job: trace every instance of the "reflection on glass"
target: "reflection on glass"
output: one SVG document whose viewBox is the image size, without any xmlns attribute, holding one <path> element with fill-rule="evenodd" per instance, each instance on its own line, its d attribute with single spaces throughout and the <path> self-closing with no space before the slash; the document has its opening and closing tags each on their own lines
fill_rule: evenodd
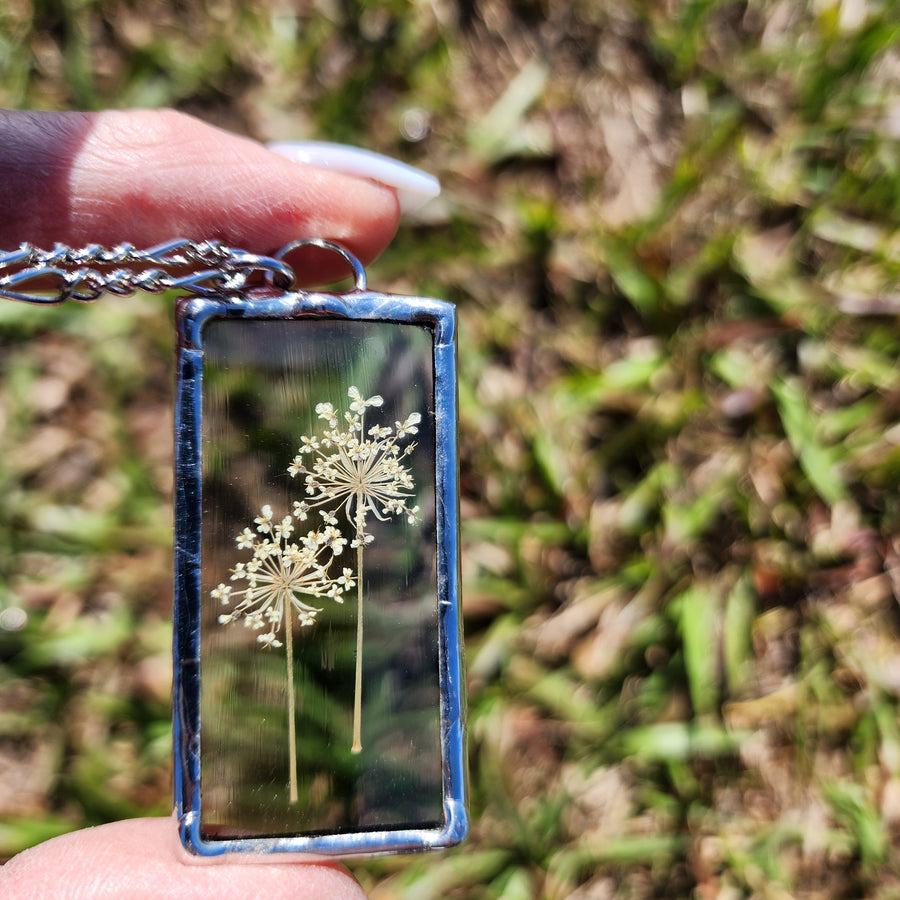
<svg viewBox="0 0 900 900">
<path fill-rule="evenodd" d="M 434 826 L 443 819 L 439 709 L 435 529 L 435 466 L 432 333 L 423 327 L 390 323 L 311 319 L 282 321 L 226 319 L 210 322 L 204 334 L 203 465 L 201 777 L 202 832 L 208 839 Z"/>
</svg>

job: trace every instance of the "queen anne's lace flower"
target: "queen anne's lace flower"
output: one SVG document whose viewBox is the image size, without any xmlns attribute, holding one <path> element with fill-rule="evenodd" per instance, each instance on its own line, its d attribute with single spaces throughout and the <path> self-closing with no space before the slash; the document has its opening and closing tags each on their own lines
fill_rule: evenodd
<svg viewBox="0 0 900 900">
<path fill-rule="evenodd" d="M 348 388 L 349 410 L 343 413 L 343 427 L 339 427 L 340 415 L 331 403 L 320 403 L 314 408 L 327 427 L 319 436 L 301 436 L 297 453 L 287 470 L 291 477 L 304 476 L 306 500 L 293 502 L 294 515 L 305 521 L 311 508 L 319 507 L 326 526 L 319 539 L 337 556 L 347 542 L 337 530 L 337 514 L 342 511 L 355 535 L 349 546 L 356 550 L 357 630 L 353 744 L 351 750 L 358 753 L 361 749 L 361 702 L 363 627 L 363 557 L 365 548 L 374 541 L 374 534 L 367 529 L 369 513 L 380 522 L 402 514 L 410 525 L 419 522 L 419 507 L 407 504 L 415 496 L 413 476 L 403 460 L 414 451 L 415 442 L 400 448 L 399 441 L 417 433 L 421 415 L 414 411 L 402 423 L 396 420 L 395 425 L 365 425 L 365 411 L 382 407 L 385 401 L 379 394 L 366 398 L 356 386 Z M 352 585 L 352 570 L 345 567 L 330 595 L 335 599 Z"/>
<path fill-rule="evenodd" d="M 365 530 L 369 513 L 382 522 L 389 516 L 404 515 L 412 523 L 419 521 L 418 507 L 407 507 L 407 501 L 414 496 L 414 482 L 409 470 L 402 462 L 417 446 L 413 442 L 401 449 L 397 442 L 416 432 L 422 416 L 417 412 L 411 413 L 403 423 L 396 422 L 394 427 L 378 424 L 365 431 L 364 416 L 367 409 L 381 407 L 384 401 L 380 395 L 364 398 L 358 388 L 352 385 L 348 391 L 350 410 L 344 414 L 345 429 L 339 430 L 338 414 L 331 403 L 320 403 L 315 407 L 318 417 L 326 421 L 327 427 L 320 437 L 302 436 L 297 454 L 287 470 L 292 477 L 304 474 L 307 499 L 303 504 L 294 503 L 295 513 L 301 506 L 303 515 L 312 507 L 325 507 L 332 516 L 342 507 L 356 532 L 352 548 L 369 543 L 372 536 Z M 313 455 L 308 463 L 304 457 Z"/>
<path fill-rule="evenodd" d="M 420 522 L 419 507 L 407 504 L 416 494 L 411 470 L 402 462 L 415 450 L 415 442 L 401 447 L 399 442 L 417 433 L 421 415 L 416 411 L 391 425 L 364 425 L 366 410 L 383 407 L 384 401 L 380 395 L 365 398 L 355 385 L 348 388 L 349 410 L 341 413 L 329 402 L 318 403 L 314 411 L 327 425 L 321 435 L 301 436 L 297 453 L 287 470 L 293 478 L 304 475 L 306 500 L 293 500 L 291 514 L 275 521 L 272 507 L 265 503 L 254 521 L 255 531 L 247 527 L 235 538 L 237 549 L 253 551 L 250 560 L 238 562 L 231 571 L 231 585 L 220 584 L 209 593 L 224 607 L 233 606 L 217 618 L 224 626 L 242 619 L 244 626 L 259 633 L 256 640 L 265 647 L 282 647 L 281 634 L 286 638 L 291 803 L 297 800 L 296 741 L 294 714 L 291 612 L 295 614 L 300 626 L 311 626 L 322 609 L 306 601 L 324 597 L 342 604 L 344 593 L 355 587 L 357 598 L 357 639 L 352 752 L 361 751 L 361 694 L 363 631 L 363 557 L 365 548 L 375 540 L 367 526 L 369 514 L 380 521 L 403 515 L 411 526 Z M 338 527 L 341 512 L 355 534 L 349 545 L 356 550 L 356 571 L 346 566 L 336 578 L 329 573 L 335 560 L 349 543 Z M 323 523 L 316 529 L 294 536 L 297 523 L 305 522 L 317 507 Z"/>
<path fill-rule="evenodd" d="M 336 528 L 330 525 L 320 531 L 310 532 L 298 542 L 289 541 L 294 531 L 293 516 L 287 515 L 273 526 L 271 506 L 265 505 L 255 520 L 257 535 L 246 528 L 236 539 L 239 549 L 252 549 L 252 558 L 246 562 L 239 562 L 231 572 L 230 580 L 236 585 L 219 584 L 210 594 L 224 605 L 235 603 L 230 611 L 218 616 L 219 624 L 229 624 L 243 618 L 245 626 L 257 631 L 269 627 L 256 639 L 266 647 L 282 647 L 278 635 L 283 627 L 286 605 L 290 604 L 302 626 L 312 625 L 321 609 L 300 598 L 325 597 L 341 601 L 340 595 L 356 583 L 347 578 L 348 569 L 344 569 L 340 577 L 334 579 L 328 572 L 333 557 L 339 554 L 347 542 Z"/>
</svg>

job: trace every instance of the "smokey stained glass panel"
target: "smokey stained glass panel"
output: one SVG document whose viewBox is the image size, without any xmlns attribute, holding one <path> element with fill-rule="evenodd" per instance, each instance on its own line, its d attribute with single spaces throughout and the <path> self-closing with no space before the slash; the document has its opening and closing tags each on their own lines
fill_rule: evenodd
<svg viewBox="0 0 900 900">
<path fill-rule="evenodd" d="M 419 325 L 334 319 L 250 320 L 212 319 L 204 329 L 202 425 L 201 651 L 200 834 L 207 840 L 433 827 L 443 823 L 436 571 L 433 334 Z"/>
</svg>

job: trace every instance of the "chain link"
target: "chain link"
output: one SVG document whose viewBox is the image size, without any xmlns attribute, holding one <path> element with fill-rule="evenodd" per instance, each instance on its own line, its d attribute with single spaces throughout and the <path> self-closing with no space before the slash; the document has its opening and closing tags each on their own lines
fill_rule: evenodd
<svg viewBox="0 0 900 900">
<path fill-rule="evenodd" d="M 57 304 L 70 300 L 90 303 L 106 293 L 127 297 L 139 291 L 154 293 L 175 290 L 206 296 L 240 291 L 254 275 L 261 274 L 267 283 L 282 290 L 289 290 L 295 282 L 294 270 L 281 259 L 253 254 L 213 241 L 194 241 L 178 239 L 142 251 L 127 242 L 111 248 L 94 245 L 76 249 L 57 243 L 51 251 L 24 244 L 14 251 L 0 251 L 0 297 L 35 304 Z M 168 269 L 196 268 L 182 275 L 174 275 Z"/>
</svg>

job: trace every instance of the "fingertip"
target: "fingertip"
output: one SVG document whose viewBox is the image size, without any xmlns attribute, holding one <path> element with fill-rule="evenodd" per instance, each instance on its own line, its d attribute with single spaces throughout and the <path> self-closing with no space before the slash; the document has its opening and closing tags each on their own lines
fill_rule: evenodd
<svg viewBox="0 0 900 900">
<path fill-rule="evenodd" d="M 291 161 L 250 139 L 223 131 L 184 114 L 170 110 L 135 110 L 80 114 L 58 113 L 8 113 L 0 118 L 0 194 L 7 212 L 0 226 L 2 243 L 12 247 L 24 241 L 44 246 L 59 242 L 74 245 L 132 243 L 142 248 L 180 237 L 196 240 L 217 240 L 251 252 L 269 254 L 293 240 L 315 237 L 340 242 L 366 263 L 372 260 L 389 244 L 399 224 L 400 208 L 396 191 L 374 181 Z M 333 268 L 308 272 L 316 281 L 334 273 Z"/>
<path fill-rule="evenodd" d="M 377 257 L 392 240 L 400 221 L 400 207 L 395 190 L 372 181 L 293 162 L 252 140 L 225 132 L 185 115 L 169 110 L 101 113 L 74 171 L 80 174 L 72 193 L 85 197 L 84 217 L 94 218 L 93 233 L 120 217 L 108 210 L 108 203 L 125 202 L 131 211 L 130 224 L 146 233 L 128 240 L 139 245 L 179 236 L 200 240 L 215 239 L 250 252 L 270 254 L 294 240 L 316 237 L 340 243 L 366 263 Z M 302 283 L 324 283 L 340 276 L 344 270 L 331 259 L 308 260 Z M 120 174 L 123 169 L 144 174 L 125 183 Z M 104 198 L 107 206 L 91 207 L 90 197 Z M 118 191 L 110 189 L 119 178 Z"/>
<path fill-rule="evenodd" d="M 270 206 L 270 217 L 267 222 L 269 240 L 273 230 L 286 238 L 279 246 L 301 239 L 318 238 L 340 244 L 366 264 L 382 253 L 392 240 L 399 226 L 401 209 L 398 197 L 394 189 L 372 181 L 288 161 L 270 151 L 264 151 L 275 159 L 271 164 L 278 180 L 284 186 L 281 197 Z"/>
<path fill-rule="evenodd" d="M 340 864 L 328 862 L 282 862 L 246 863 L 227 861 L 195 864 L 178 843 L 173 818 L 149 818 L 117 822 L 68 834 L 32 848 L 11 860 L 0 872 L 0 894 L 25 900 L 113 900 L 158 900 L 163 897 L 184 900 L 245 900 L 248 896 L 276 900 L 366 900 L 361 886 Z"/>
<path fill-rule="evenodd" d="M 318 141 L 279 141 L 266 144 L 269 149 L 296 162 L 370 180 L 392 188 L 396 193 L 402 213 L 413 213 L 440 194 L 440 183 L 433 175 L 392 157 L 357 146 Z"/>
</svg>

